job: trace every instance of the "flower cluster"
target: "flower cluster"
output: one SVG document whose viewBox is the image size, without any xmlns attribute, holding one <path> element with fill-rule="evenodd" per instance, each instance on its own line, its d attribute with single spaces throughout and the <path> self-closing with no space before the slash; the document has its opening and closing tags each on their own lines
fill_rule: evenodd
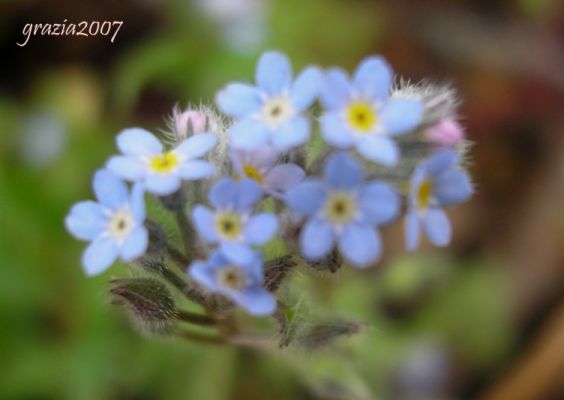
<svg viewBox="0 0 564 400">
<path fill-rule="evenodd" d="M 471 181 L 463 165 L 466 148 L 463 130 L 456 119 L 456 100 L 452 89 L 404 83 L 395 86 L 393 71 L 383 58 L 375 56 L 364 59 L 351 76 L 339 68 L 307 67 L 294 78 L 290 61 L 283 53 L 272 51 L 261 56 L 256 69 L 255 85 L 241 82 L 231 83 L 217 93 L 216 105 L 224 115 L 215 114 L 210 108 L 175 110 L 166 143 L 142 128 L 124 129 L 116 138 L 120 154 L 110 157 L 104 168 L 95 173 L 93 184 L 97 201 L 84 201 L 73 206 L 66 219 L 66 227 L 76 238 L 91 242 L 84 253 L 83 264 L 88 275 L 100 274 L 119 258 L 168 281 L 183 292 L 187 298 L 203 306 L 207 315 L 196 317 L 173 310 L 162 315 L 183 316 L 184 320 L 220 324 L 236 305 L 253 315 L 271 315 L 281 303 L 275 292 L 291 267 L 308 265 L 332 271 L 344 264 L 363 269 L 375 265 L 384 254 L 380 229 L 398 219 L 405 208 L 405 239 L 409 252 L 418 247 L 421 229 L 435 246 L 446 246 L 451 240 L 451 226 L 443 208 L 468 200 L 472 193 Z M 145 210 L 147 201 L 173 213 L 182 240 L 177 240 Z M 127 288 L 161 287 L 144 283 L 122 285 L 118 291 L 123 299 L 140 297 L 123 295 Z M 267 245 L 278 236 L 276 258 Z M 313 143 L 316 135 L 324 145 L 323 150 Z M 179 277 L 169 263 L 181 268 L 183 275 Z"/>
</svg>

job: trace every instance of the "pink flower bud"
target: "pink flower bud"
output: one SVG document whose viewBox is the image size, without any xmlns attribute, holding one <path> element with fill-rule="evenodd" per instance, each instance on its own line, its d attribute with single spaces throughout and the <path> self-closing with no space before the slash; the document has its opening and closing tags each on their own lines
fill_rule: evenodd
<svg viewBox="0 0 564 400">
<path fill-rule="evenodd" d="M 430 127 L 426 132 L 427 138 L 431 141 L 442 147 L 454 147 L 464 139 L 464 129 L 458 122 L 450 118 L 446 118 L 441 120 L 436 124 Z"/>
<path fill-rule="evenodd" d="M 177 135 L 179 139 L 184 139 L 190 134 L 196 134 L 206 132 L 207 118 L 205 114 L 199 111 L 193 110 L 187 110 L 180 113 L 175 114 L 174 118 L 174 122 Z"/>
</svg>

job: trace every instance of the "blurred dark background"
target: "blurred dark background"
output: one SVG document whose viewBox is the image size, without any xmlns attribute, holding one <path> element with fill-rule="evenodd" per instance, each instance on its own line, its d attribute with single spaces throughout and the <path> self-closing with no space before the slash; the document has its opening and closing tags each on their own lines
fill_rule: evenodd
<svg viewBox="0 0 564 400">
<path fill-rule="evenodd" d="M 373 399 L 564 399 L 564 73 L 564 3 L 557 0 L 440 1 L 296 0 L 219 0 L 29 1 L 1 0 L 0 5 L 0 283 L 0 399 Z M 62 220 L 72 203 L 90 197 L 90 176 L 114 150 L 114 136 L 124 127 L 138 125 L 157 132 L 174 105 L 210 103 L 216 90 L 231 80 L 252 80 L 258 54 L 273 47 L 288 53 L 297 71 L 307 64 L 342 65 L 350 71 L 365 55 L 381 53 L 390 61 L 399 76 L 454 84 L 462 98 L 461 117 L 468 138 L 473 141 L 471 170 L 477 189 L 473 200 L 452 210 L 454 241 L 448 249 L 424 248 L 413 256 L 403 250 L 401 223 L 386 229 L 386 257 L 376 271 L 344 271 L 326 278 L 300 271 L 294 284 L 312 296 L 310 308 L 321 302 L 334 313 L 366 320 L 368 327 L 337 352 L 330 349 L 308 354 L 288 350 L 272 354 L 142 337 L 106 299 L 108 277 L 133 274 L 121 265 L 92 280 L 85 277 L 79 263 L 82 246 L 65 232 Z M 113 44 L 108 36 L 32 36 L 23 48 L 16 45 L 25 41 L 22 31 L 26 23 L 61 23 L 124 20 Z"/>
</svg>

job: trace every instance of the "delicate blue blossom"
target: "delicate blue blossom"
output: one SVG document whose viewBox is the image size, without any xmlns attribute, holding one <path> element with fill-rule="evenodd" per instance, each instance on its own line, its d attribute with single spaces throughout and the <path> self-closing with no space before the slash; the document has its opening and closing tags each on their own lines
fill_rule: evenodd
<svg viewBox="0 0 564 400">
<path fill-rule="evenodd" d="M 262 255 L 255 251 L 250 259 L 244 262 L 228 258 L 221 251 L 213 251 L 207 261 L 194 261 L 189 268 L 189 273 L 191 277 L 210 291 L 214 293 L 222 294 L 232 299 L 235 303 L 249 312 L 250 314 L 260 316 L 273 314 L 276 308 L 276 299 L 263 287 L 264 281 Z"/>
<path fill-rule="evenodd" d="M 308 140 L 310 132 L 310 125 L 308 120 L 303 114 L 306 109 L 312 105 L 318 95 L 319 87 L 322 77 L 321 71 L 314 67 L 307 68 L 292 82 L 292 69 L 289 59 L 282 53 L 271 51 L 263 54 L 258 63 L 256 74 L 257 87 L 244 83 L 231 83 L 218 93 L 216 100 L 221 111 L 228 115 L 237 119 L 230 129 L 231 144 L 234 148 L 245 149 L 254 149 L 263 145 L 270 143 L 279 150 L 286 150 L 303 144 Z"/>
<path fill-rule="evenodd" d="M 287 205 L 296 215 L 308 218 L 300 234 L 300 245 L 303 256 L 312 260 L 318 260 L 326 257 L 337 242 L 340 251 L 348 262 L 357 267 L 366 267 L 377 261 L 381 252 L 381 242 L 376 226 L 390 222 L 398 215 L 400 201 L 399 197 L 387 184 L 376 181 L 364 182 L 362 167 L 359 162 L 347 153 L 341 152 L 332 156 L 326 164 L 323 181 L 311 179 L 303 182 L 286 192 L 285 199 Z"/>
<path fill-rule="evenodd" d="M 131 128 L 123 130 L 117 137 L 117 146 L 124 155 L 112 156 L 108 162 L 107 168 L 123 179 L 143 183 L 147 191 L 162 196 L 171 194 L 180 188 L 181 180 L 195 180 L 207 177 L 215 173 L 215 167 L 209 162 L 199 159 L 215 146 L 217 139 L 215 135 L 211 133 L 196 134 L 184 140 L 171 150 L 164 152 L 162 143 L 151 133 L 141 128 Z"/>
<path fill-rule="evenodd" d="M 417 100 L 394 98 L 389 98 L 391 87 L 393 83 L 393 73 L 387 63 L 380 57 L 367 57 L 360 63 L 351 81 L 344 70 L 336 68 L 330 70 L 326 73 L 320 96 L 321 102 L 328 111 L 321 117 L 321 125 L 324 140 L 335 147 L 342 149 L 354 148 L 366 159 L 387 166 L 394 166 L 399 161 L 399 149 L 390 136 L 397 135 L 411 131 L 421 122 L 423 114 L 423 104 Z"/>
<path fill-rule="evenodd" d="M 297 165 L 292 163 L 275 164 L 280 154 L 270 145 L 265 145 L 253 150 L 246 150 L 232 149 L 231 153 L 231 157 L 234 168 L 239 178 L 247 178 L 255 180 L 267 193 L 275 197 L 280 198 L 285 191 L 294 186 L 303 180 L 305 176 L 304 170 Z"/>
<path fill-rule="evenodd" d="M 270 240 L 276 231 L 278 226 L 277 219 L 273 214 L 267 213 L 252 214 L 252 206 L 261 199 L 263 194 L 262 190 L 255 181 L 247 179 L 237 182 L 230 178 L 223 178 L 212 186 L 209 193 L 209 200 L 215 211 L 201 205 L 195 206 L 192 212 L 193 221 L 200 236 L 207 242 L 213 244 L 219 244 L 221 251 L 229 258 L 244 264 L 249 263 L 254 256 L 254 251 L 248 246 L 264 244 Z"/>
<path fill-rule="evenodd" d="M 71 209 L 65 220 L 66 227 L 73 235 L 79 239 L 91 242 L 83 254 L 82 261 L 85 270 L 88 275 L 96 275 L 108 268 L 118 257 L 125 261 L 130 261 L 144 254 L 148 244 L 148 233 L 144 225 L 145 214 L 144 195 L 141 185 L 135 185 L 130 193 L 125 183 L 108 170 L 100 170 L 95 174 L 93 182 L 93 189 L 98 202 L 90 201 L 85 201 L 75 204 Z"/>
<path fill-rule="evenodd" d="M 406 243 L 408 250 L 413 251 L 418 247 L 420 226 L 432 243 L 438 246 L 445 246 L 451 241 L 451 227 L 446 214 L 441 208 L 462 202 L 469 198 L 473 192 L 469 177 L 465 172 L 457 167 L 459 159 L 455 152 L 451 150 L 441 150 L 418 167 L 417 167 L 411 179 L 408 209 L 406 217 Z"/>
</svg>

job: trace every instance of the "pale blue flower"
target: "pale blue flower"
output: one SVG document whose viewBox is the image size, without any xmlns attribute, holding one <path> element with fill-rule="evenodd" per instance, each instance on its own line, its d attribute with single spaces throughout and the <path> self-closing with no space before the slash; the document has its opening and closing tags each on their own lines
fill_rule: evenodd
<svg viewBox="0 0 564 400">
<path fill-rule="evenodd" d="M 276 301 L 271 293 L 264 289 L 264 281 L 262 255 L 257 252 L 253 252 L 252 257 L 245 262 L 228 258 L 221 251 L 214 251 L 207 261 L 194 261 L 189 268 L 189 275 L 199 283 L 212 292 L 224 295 L 230 298 L 238 305 L 248 311 L 251 315 L 263 316 L 272 314 L 276 308 Z"/>
<path fill-rule="evenodd" d="M 209 162 L 199 159 L 215 146 L 217 139 L 216 135 L 209 133 L 196 134 L 184 140 L 174 148 L 168 151 L 164 151 L 162 143 L 151 133 L 141 128 L 130 128 L 122 131 L 117 137 L 117 146 L 124 155 L 112 156 L 108 162 L 107 168 L 123 179 L 136 182 L 142 182 L 147 191 L 162 196 L 171 194 L 179 189 L 182 180 L 196 180 L 208 177 L 215 173 L 215 167 Z"/>
<path fill-rule="evenodd" d="M 130 193 L 125 183 L 108 170 L 100 170 L 94 175 L 93 185 L 94 193 L 99 202 L 85 201 L 75 204 L 71 209 L 65 220 L 66 227 L 78 239 L 91 242 L 83 254 L 82 263 L 88 275 L 96 275 L 107 269 L 118 257 L 125 261 L 130 261 L 144 254 L 148 244 L 148 233 L 144 225 L 145 214 L 144 195 L 142 185 L 136 184 Z"/>
<path fill-rule="evenodd" d="M 345 71 L 335 68 L 327 71 L 321 90 L 320 98 L 327 111 L 321 118 L 322 135 L 326 142 L 340 149 L 354 148 L 366 159 L 387 166 L 394 166 L 399 160 L 399 148 L 391 137 L 412 131 L 421 122 L 423 114 L 423 106 L 421 102 L 409 99 L 389 98 L 394 74 L 387 63 L 380 57 L 367 57 L 360 63 L 351 80 Z"/>
<path fill-rule="evenodd" d="M 259 213 L 252 216 L 252 206 L 261 199 L 263 194 L 262 190 L 255 181 L 247 179 L 237 182 L 230 178 L 223 178 L 212 186 L 209 193 L 209 200 L 215 210 L 213 211 L 202 205 L 195 206 L 192 212 L 193 221 L 200 236 L 207 242 L 211 244 L 219 244 L 220 250 L 229 258 L 241 263 L 249 263 L 254 256 L 254 251 L 248 246 L 264 244 L 270 240 L 276 231 L 278 225 L 276 217 L 270 213 Z"/>
<path fill-rule="evenodd" d="M 283 151 L 303 144 L 309 139 L 310 127 L 308 119 L 303 115 L 305 110 L 312 105 L 318 95 L 322 75 L 318 68 L 312 67 L 306 68 L 293 82 L 291 65 L 288 58 L 280 52 L 271 51 L 263 54 L 258 62 L 256 74 L 257 87 L 244 83 L 231 83 L 217 94 L 216 101 L 221 111 L 237 120 L 230 129 L 231 146 L 235 148 L 251 150 L 269 143 L 279 150 Z"/>
<path fill-rule="evenodd" d="M 357 267 L 370 266 L 378 260 L 381 252 L 381 241 L 376 226 L 391 222 L 398 214 L 400 202 L 399 197 L 386 183 L 375 181 L 364 183 L 362 168 L 358 161 L 348 154 L 341 152 L 332 156 L 326 164 L 323 181 L 314 179 L 306 180 L 286 192 L 285 199 L 287 205 L 296 215 L 307 218 L 300 235 L 300 245 L 303 256 L 312 260 L 318 260 L 327 256 L 336 243 L 340 251 L 348 262 Z"/>
<path fill-rule="evenodd" d="M 418 247 L 421 225 L 426 235 L 432 243 L 438 246 L 446 246 L 451 240 L 451 227 L 446 214 L 441 208 L 462 202 L 469 198 L 473 191 L 469 177 L 462 169 L 456 168 L 459 161 L 457 154 L 451 150 L 443 150 L 438 152 L 418 167 L 413 174 L 410 186 L 408 210 L 406 217 L 406 243 L 408 250 L 413 251 Z"/>
</svg>

